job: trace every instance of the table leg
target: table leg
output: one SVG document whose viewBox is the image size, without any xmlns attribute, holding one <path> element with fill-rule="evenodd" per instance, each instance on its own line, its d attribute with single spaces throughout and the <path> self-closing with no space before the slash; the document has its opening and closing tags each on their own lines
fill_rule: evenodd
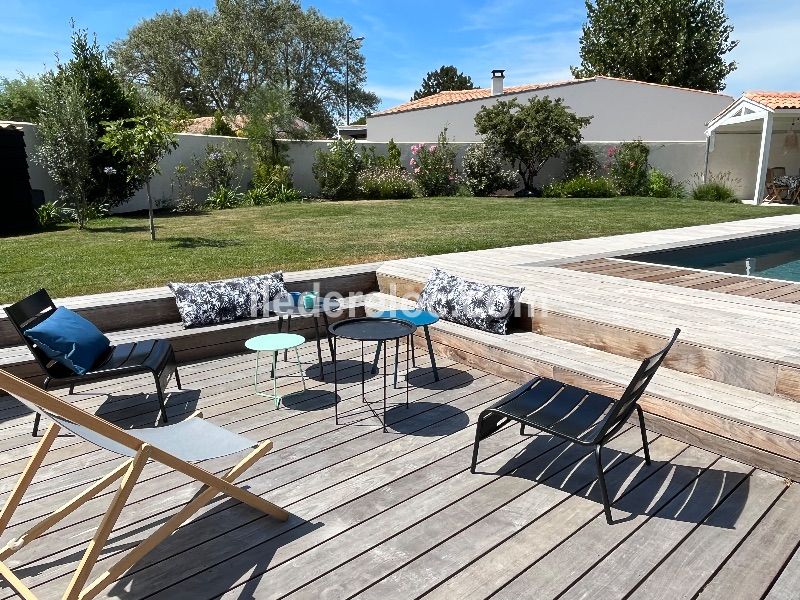
<svg viewBox="0 0 800 600">
<path fill-rule="evenodd" d="M 334 364 L 334 382 L 335 416 L 335 424 L 338 425 L 339 424 L 338 417 L 338 368 L 336 348 L 336 338 L 334 338 L 333 343 L 333 354 L 332 356 Z"/>
<path fill-rule="evenodd" d="M 396 390 L 398 380 L 399 360 L 400 338 L 396 338 L 396 343 L 395 366 L 394 373 L 394 379 L 393 386 Z M 407 373 L 406 376 L 407 378 Z"/>
<path fill-rule="evenodd" d="M 412 367 L 416 367 L 415 354 L 415 346 L 413 337 L 414 335 L 412 332 L 411 337 L 411 361 Z"/>
<path fill-rule="evenodd" d="M 322 372 L 322 359 L 321 344 L 319 330 L 319 320 L 317 315 L 313 315 L 315 330 L 316 341 L 318 357 L 318 363 L 320 368 L 320 372 Z"/>
<path fill-rule="evenodd" d="M 361 390 L 362 402 L 366 403 L 365 394 L 365 379 L 364 356 L 364 343 L 362 340 L 361 345 Z"/>
<path fill-rule="evenodd" d="M 277 377 L 273 377 L 273 398 L 275 403 L 276 409 L 279 409 L 280 407 L 281 400 L 277 393 Z M 275 370 L 277 365 L 278 353 L 276 350 L 273 354 L 273 373 Z"/>
<path fill-rule="evenodd" d="M 329 329 L 330 325 L 327 316 L 327 315 L 324 311 L 321 313 L 325 327 L 325 333 L 331 355 L 332 357 L 333 351 L 333 345 L 330 334 Z"/>
<path fill-rule="evenodd" d="M 290 333 L 291 315 L 292 314 L 288 314 L 286 324 L 287 322 L 287 328 L 286 333 Z M 288 354 L 288 350 L 284 349 L 284 361 L 288 360 L 287 359 Z"/>
<path fill-rule="evenodd" d="M 409 406 L 409 378 L 408 374 L 409 370 L 409 348 L 411 336 L 409 335 L 407 338 L 406 366 L 406 408 L 410 407 Z"/>
<path fill-rule="evenodd" d="M 301 380 L 303 384 L 304 390 L 305 392 L 307 389 L 302 366 L 299 355 L 299 350 L 297 346 L 295 348 L 297 362 L 301 377 Z"/>
<path fill-rule="evenodd" d="M 384 362 L 383 369 L 383 433 L 387 432 L 386 423 L 386 416 L 387 394 L 387 383 L 386 376 L 387 378 L 386 357 L 386 352 L 384 352 L 383 358 Z M 396 372 L 395 375 L 396 378 Z"/>
<path fill-rule="evenodd" d="M 440 380 L 433 350 L 432 343 L 430 335 L 428 326 L 427 325 L 423 327 L 427 343 L 428 348 L 429 356 L 434 374 L 435 382 Z"/>
</svg>

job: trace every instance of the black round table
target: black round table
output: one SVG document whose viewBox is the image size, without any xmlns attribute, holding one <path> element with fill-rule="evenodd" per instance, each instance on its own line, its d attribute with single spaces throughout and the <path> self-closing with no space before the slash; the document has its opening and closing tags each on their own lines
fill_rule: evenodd
<svg viewBox="0 0 800 600">
<path fill-rule="evenodd" d="M 322 363 L 321 336 L 320 337 L 319 317 L 323 319 L 325 327 L 324 332 L 327 339 L 332 359 L 333 357 L 333 346 L 328 333 L 328 321 L 327 314 L 338 310 L 340 306 L 338 300 L 316 296 L 313 308 L 305 308 L 302 297 L 295 292 L 285 297 L 279 298 L 268 304 L 268 310 L 278 316 L 278 333 L 283 332 L 283 320 L 286 316 L 286 332 L 290 333 L 291 320 L 293 316 L 300 317 L 313 316 L 319 368 L 321 373 L 323 368 Z M 286 360 L 286 352 L 284 352 L 284 360 Z"/>
<path fill-rule="evenodd" d="M 362 401 L 372 408 L 365 395 L 365 377 L 364 342 L 378 342 L 384 344 L 388 341 L 401 339 L 406 337 L 406 373 L 408 374 L 408 368 L 410 337 L 416 330 L 416 325 L 408 321 L 397 318 L 378 318 L 360 317 L 340 321 L 329 327 L 329 332 L 333 340 L 334 378 L 335 412 L 335 421 L 338 426 L 338 365 L 336 352 L 337 338 L 343 338 L 361 342 L 361 391 Z M 386 425 L 387 384 L 386 373 L 386 351 L 383 355 L 383 417 L 382 421 L 383 431 L 387 432 Z M 409 402 L 409 382 L 406 374 L 406 408 Z"/>
</svg>

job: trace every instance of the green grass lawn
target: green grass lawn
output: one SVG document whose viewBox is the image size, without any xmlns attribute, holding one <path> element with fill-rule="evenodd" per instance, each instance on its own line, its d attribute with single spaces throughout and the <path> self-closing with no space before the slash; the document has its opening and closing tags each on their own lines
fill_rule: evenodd
<svg viewBox="0 0 800 600">
<path fill-rule="evenodd" d="M 55 297 L 162 285 L 169 281 L 203 280 L 282 269 L 288 271 L 415 256 L 627 233 L 799 212 L 793 207 L 768 208 L 681 200 L 630 198 L 565 200 L 500 198 L 428 198 L 412 200 L 308 203 L 234 209 L 189 216 L 167 214 L 157 217 L 158 241 L 150 242 L 145 216 L 113 217 L 91 223 L 84 232 L 70 226 L 44 233 L 0 239 L 0 303 L 12 302 L 40 287 L 46 287 Z"/>
</svg>

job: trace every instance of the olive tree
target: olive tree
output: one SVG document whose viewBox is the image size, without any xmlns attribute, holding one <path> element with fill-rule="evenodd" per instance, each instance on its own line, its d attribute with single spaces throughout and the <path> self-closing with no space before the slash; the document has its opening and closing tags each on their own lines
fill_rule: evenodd
<svg viewBox="0 0 800 600">
<path fill-rule="evenodd" d="M 150 188 L 150 182 L 153 176 L 160 173 L 159 161 L 177 146 L 177 141 L 173 131 L 173 122 L 157 114 L 149 114 L 144 116 L 104 123 L 106 131 L 99 141 L 112 153 L 122 157 L 129 164 L 128 173 L 129 181 L 145 186 L 148 200 L 149 227 L 151 240 L 156 240 L 153 210 L 153 201 Z"/>
<path fill-rule="evenodd" d="M 533 180 L 548 160 L 562 154 L 582 140 L 581 129 L 590 123 L 592 116 L 580 117 L 571 112 L 560 98 L 553 100 L 546 96 L 532 98 L 525 104 L 520 104 L 516 98 L 506 101 L 499 101 L 490 107 L 482 106 L 475 118 L 476 130 L 483 136 L 486 145 L 504 159 L 516 167 L 522 180 L 526 192 L 534 190 Z"/>
</svg>

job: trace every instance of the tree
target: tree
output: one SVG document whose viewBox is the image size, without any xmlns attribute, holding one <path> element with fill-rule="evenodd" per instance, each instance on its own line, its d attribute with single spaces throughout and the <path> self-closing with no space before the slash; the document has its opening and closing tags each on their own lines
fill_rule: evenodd
<svg viewBox="0 0 800 600">
<path fill-rule="evenodd" d="M 435 94 L 442 91 L 465 90 L 475 89 L 475 87 L 470 77 L 461 72 L 459 72 L 455 66 L 443 66 L 437 70 L 428 72 L 422 81 L 420 89 L 415 91 L 411 99 L 412 101 Z"/>
<path fill-rule="evenodd" d="M 129 165 L 127 176 L 130 183 L 140 188 L 144 182 L 148 200 L 149 227 L 151 240 L 156 240 L 153 209 L 153 202 L 150 187 L 151 178 L 160 172 L 159 161 L 178 146 L 170 120 L 156 114 L 144 116 L 104 123 L 106 130 L 100 141 L 107 150 L 125 160 Z"/>
<path fill-rule="evenodd" d="M 250 143 L 251 151 L 258 165 L 273 166 L 286 164 L 286 146 L 280 138 L 303 139 L 307 136 L 306 131 L 298 126 L 295 111 L 291 105 L 291 96 L 281 88 L 262 86 L 252 93 L 246 105 L 245 112 L 247 118 L 243 131 Z"/>
<path fill-rule="evenodd" d="M 290 95 L 292 105 L 299 115 L 329 134 L 335 132 L 335 124 L 345 112 L 345 72 L 349 71 L 351 109 L 363 112 L 374 110 L 379 102 L 378 97 L 363 88 L 366 80 L 365 61 L 358 46 L 346 43 L 352 34 L 350 26 L 340 19 L 329 19 L 313 8 L 304 10 L 298 0 L 217 0 L 214 11 L 193 9 L 160 13 L 142 21 L 129 31 L 126 37 L 113 43 L 110 51 L 121 74 L 130 81 L 144 86 L 198 114 L 210 114 L 217 109 L 228 115 L 241 112 L 254 91 L 265 86 L 285 89 Z"/>
<path fill-rule="evenodd" d="M 475 116 L 476 131 L 483 135 L 485 144 L 503 158 L 516 166 L 527 192 L 532 191 L 534 178 L 549 159 L 559 155 L 581 141 L 581 129 L 590 123 L 592 117 L 579 117 L 570 111 L 561 98 L 553 100 L 546 96 L 539 98 L 533 97 L 524 105 L 520 104 L 515 97 L 507 101 L 500 101 L 489 107 L 483 106 Z"/>
<path fill-rule="evenodd" d="M 31 122 L 35 123 L 38 119 L 41 93 L 41 81 L 37 78 L 21 75 L 17 79 L 0 78 L 0 120 Z"/>
<path fill-rule="evenodd" d="M 571 67 L 574 77 L 588 77 L 602 75 L 717 92 L 724 88 L 725 78 L 736 69 L 737 64 L 724 58 L 738 45 L 738 41 L 730 39 L 733 29 L 724 10 L 723 0 L 654 0 L 646 2 L 639 0 L 586 0 L 587 18 L 580 40 L 581 67 Z"/>
<path fill-rule="evenodd" d="M 91 179 L 91 161 L 93 146 L 96 140 L 87 112 L 84 91 L 77 82 L 71 79 L 60 79 L 51 73 L 43 76 L 39 106 L 39 123 L 37 129 L 39 144 L 34 155 L 34 160 L 43 166 L 58 187 L 61 201 L 71 209 L 80 230 L 86 226 L 88 214 L 88 186 Z"/>
</svg>

